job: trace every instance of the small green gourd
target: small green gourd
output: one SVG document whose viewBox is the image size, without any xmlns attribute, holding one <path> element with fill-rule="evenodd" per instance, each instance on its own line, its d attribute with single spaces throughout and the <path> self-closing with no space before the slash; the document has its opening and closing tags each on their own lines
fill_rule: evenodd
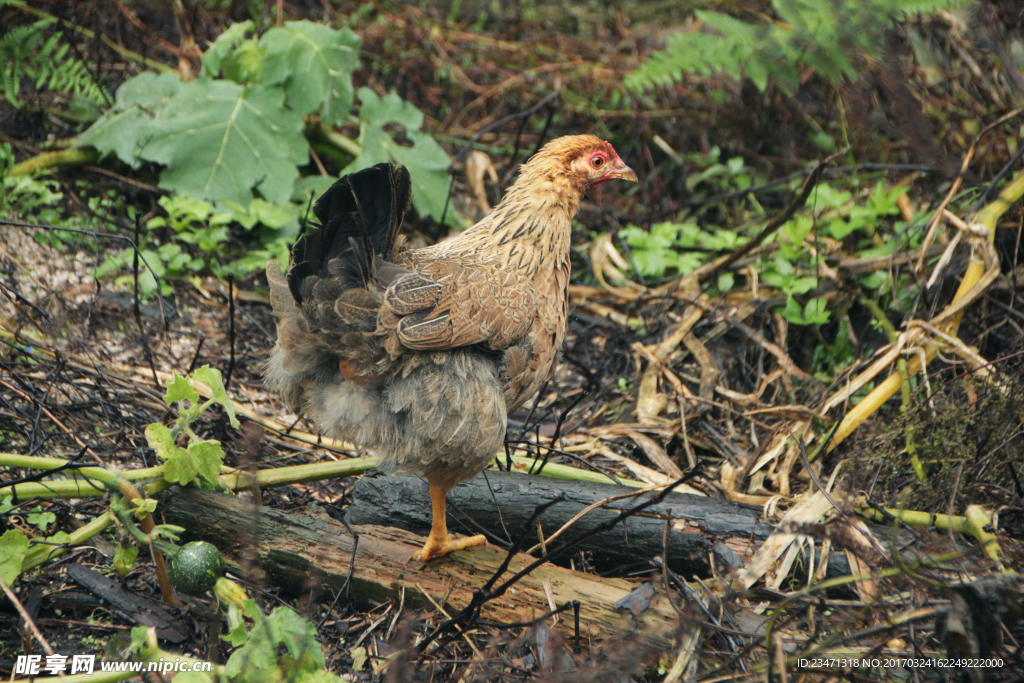
<svg viewBox="0 0 1024 683">
<path fill-rule="evenodd" d="M 191 596 L 196 596 L 212 588 L 224 572 L 226 568 L 223 556 L 215 546 L 205 541 L 196 541 L 185 544 L 170 558 L 169 577 L 175 589 Z"/>
</svg>

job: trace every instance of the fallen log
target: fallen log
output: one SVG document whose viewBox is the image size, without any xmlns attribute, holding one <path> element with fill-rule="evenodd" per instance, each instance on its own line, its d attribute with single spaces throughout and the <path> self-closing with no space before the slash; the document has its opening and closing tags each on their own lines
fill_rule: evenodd
<svg viewBox="0 0 1024 683">
<path fill-rule="evenodd" d="M 727 574 L 747 560 L 774 528 L 762 522 L 759 508 L 732 501 L 673 492 L 660 501 L 608 531 L 594 535 L 573 549 L 587 553 L 587 561 L 597 570 L 612 573 L 616 568 L 648 562 L 663 553 L 665 519 L 672 519 L 667 555 L 668 567 L 681 576 L 711 576 L 710 559 L 712 555 L 720 573 Z M 492 470 L 452 489 L 448 497 L 449 525 L 453 532 L 467 534 L 483 533 L 507 546 L 521 534 L 527 534 L 524 550 L 540 542 L 536 526 L 526 527 L 536 507 L 560 497 L 564 499 L 541 514 L 540 524 L 546 540 L 589 506 L 598 506 L 580 518 L 557 539 L 545 542 L 548 548 L 587 532 L 616 515 L 655 496 L 657 492 L 640 492 L 630 487 L 540 477 Z M 427 534 L 431 524 L 431 508 L 426 481 L 411 475 L 372 476 L 372 470 L 355 483 L 352 505 L 348 508 L 348 522 L 360 525 L 393 525 Z M 849 564 L 841 553 L 830 558 L 829 576 L 848 573 Z M 568 564 L 570 553 L 555 561 Z"/>
<path fill-rule="evenodd" d="M 352 527 L 359 537 L 353 565 L 353 537 L 343 524 L 328 517 L 281 512 L 252 504 L 237 497 L 195 488 L 174 488 L 159 494 L 159 512 L 165 522 L 185 527 L 188 540 L 207 540 L 220 548 L 232 572 L 239 572 L 243 561 L 256 561 L 270 582 L 292 595 L 307 594 L 313 589 L 340 590 L 352 568 L 351 597 L 364 605 L 391 599 L 402 600 L 406 607 L 431 609 L 432 600 L 441 603 L 450 616 L 468 604 L 475 590 L 484 585 L 505 559 L 506 553 L 487 546 L 456 552 L 422 567 L 410 557 L 422 546 L 423 538 L 401 529 L 365 525 Z M 545 563 L 518 582 L 501 597 L 484 604 L 481 619 L 500 624 L 528 622 L 561 605 L 577 599 L 581 604 L 581 637 L 597 642 L 637 632 L 657 647 L 669 647 L 678 617 L 660 586 L 640 610 L 629 600 L 623 610 L 614 606 L 638 586 L 623 579 L 606 579 Z M 506 579 L 536 558 L 518 554 L 512 560 Z M 572 635 L 573 618 L 560 618 L 557 628 L 567 636 Z M 555 605 L 546 597 L 549 588 Z"/>
</svg>

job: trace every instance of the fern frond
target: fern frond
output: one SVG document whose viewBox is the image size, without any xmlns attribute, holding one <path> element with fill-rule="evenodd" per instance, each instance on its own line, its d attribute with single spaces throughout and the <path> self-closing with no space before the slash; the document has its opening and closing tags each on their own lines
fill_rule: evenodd
<svg viewBox="0 0 1024 683">
<path fill-rule="evenodd" d="M 710 74 L 717 71 L 739 78 L 748 77 L 764 92 L 770 76 L 784 91 L 791 92 L 798 87 L 801 67 L 813 67 L 824 76 L 834 80 L 857 80 L 857 54 L 863 54 L 878 58 L 882 45 L 882 29 L 910 14 L 926 14 L 967 4 L 968 0 L 773 0 L 773 7 L 780 20 L 761 23 L 746 23 L 723 13 L 699 11 L 695 13 L 707 28 L 697 32 L 676 34 L 670 37 L 664 50 L 651 55 L 624 81 L 628 89 L 642 90 L 679 81 L 684 73 Z"/>
<path fill-rule="evenodd" d="M 14 27 L 0 38 L 0 85 L 3 89 L 3 93 L 8 102 L 14 107 L 18 107 L 17 93 L 20 89 L 20 80 L 24 72 L 23 63 L 30 58 L 41 37 L 43 21 L 32 24 L 28 24 Z"/>
<path fill-rule="evenodd" d="M 106 93 L 94 80 L 83 61 L 69 54 L 70 45 L 63 43 L 61 33 L 55 33 L 43 42 L 43 30 L 54 22 L 47 20 L 14 27 L 0 38 L 0 86 L 7 101 L 14 107 L 21 106 L 17 97 L 23 75 L 33 77 L 37 88 L 45 88 L 52 91 L 68 92 L 98 104 L 104 103 L 109 99 Z"/>
<path fill-rule="evenodd" d="M 39 65 L 36 81 L 36 88 L 45 85 L 49 91 L 69 92 L 99 104 L 105 103 L 106 95 L 98 85 L 81 60 L 69 55 L 70 45 L 62 43 L 59 34 L 54 34 L 39 51 L 36 61 Z"/>
</svg>

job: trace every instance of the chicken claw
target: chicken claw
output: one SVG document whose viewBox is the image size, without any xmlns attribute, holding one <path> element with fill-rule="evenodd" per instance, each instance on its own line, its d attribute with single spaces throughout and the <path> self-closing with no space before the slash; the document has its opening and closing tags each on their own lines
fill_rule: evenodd
<svg viewBox="0 0 1024 683">
<path fill-rule="evenodd" d="M 435 537 L 432 533 L 423 548 L 415 553 L 411 558 L 424 564 L 430 560 L 441 557 L 451 552 L 485 544 L 485 535 L 478 535 L 470 537 L 458 538 L 448 535 L 444 537 Z"/>
</svg>

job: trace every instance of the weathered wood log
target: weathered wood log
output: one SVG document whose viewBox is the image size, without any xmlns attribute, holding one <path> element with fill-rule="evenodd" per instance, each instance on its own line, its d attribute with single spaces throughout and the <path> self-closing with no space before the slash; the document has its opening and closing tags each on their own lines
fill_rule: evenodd
<svg viewBox="0 0 1024 683">
<path fill-rule="evenodd" d="M 312 588 L 336 591 L 342 587 L 351 566 L 353 538 L 344 525 L 328 517 L 282 512 L 257 506 L 236 497 L 194 488 L 174 488 L 160 494 L 159 513 L 166 522 L 185 527 L 188 540 L 201 539 L 215 544 L 224 553 L 231 571 L 238 572 L 241 558 L 255 558 L 271 583 L 293 594 L 309 593 Z M 359 539 L 354 566 L 351 593 L 360 602 L 403 598 L 405 606 L 430 608 L 425 592 L 452 614 L 469 604 L 473 592 L 491 578 L 507 553 L 486 546 L 457 552 L 422 566 L 410 558 L 422 546 L 423 538 L 399 529 L 374 526 L 354 526 Z M 504 596 L 486 603 L 480 616 L 486 621 L 505 624 L 529 621 L 552 609 L 545 592 L 548 586 L 558 607 L 574 599 L 581 602 L 581 636 L 597 642 L 637 631 L 658 647 L 670 647 L 677 615 L 659 586 L 646 609 L 615 609 L 615 603 L 631 593 L 637 584 L 619 579 L 606 579 L 547 564 L 520 580 Z M 519 554 L 512 561 L 506 578 L 535 559 Z M 573 618 L 561 618 L 557 627 L 569 636 Z"/>
<path fill-rule="evenodd" d="M 177 618 L 166 611 L 161 603 L 148 597 L 125 589 L 117 582 L 83 565 L 72 564 L 67 567 L 68 576 L 106 603 L 107 607 L 122 617 L 134 623 L 155 628 L 159 637 L 174 643 L 180 643 L 188 637 L 186 631 L 181 628 Z"/>
<path fill-rule="evenodd" d="M 630 518 L 609 531 L 596 534 L 577 547 L 588 554 L 588 562 L 601 572 L 646 562 L 663 553 L 664 524 L 669 515 L 673 519 L 667 554 L 669 568 L 683 576 L 710 576 L 709 558 L 713 555 L 718 569 L 723 573 L 741 565 L 773 529 L 762 521 L 759 508 L 731 501 L 673 492 L 659 503 Z M 527 529 L 527 523 L 537 506 L 563 496 L 564 500 L 547 509 L 539 519 L 546 539 L 590 505 L 638 491 L 613 484 L 596 484 L 487 470 L 486 477 L 480 476 L 449 491 L 449 527 L 457 533 L 474 534 L 482 532 L 507 543 L 526 533 L 525 549 L 539 542 L 536 526 Z M 393 525 L 425 534 L 430 530 L 431 509 L 426 482 L 412 475 L 365 476 L 355 484 L 348 519 L 352 524 Z M 561 537 L 548 543 L 548 548 L 579 535 L 655 496 L 657 492 L 648 492 L 604 503 L 578 520 Z M 830 576 L 848 572 L 848 564 L 843 554 L 835 554 L 830 561 Z M 567 564 L 571 553 L 555 562 Z"/>
</svg>

